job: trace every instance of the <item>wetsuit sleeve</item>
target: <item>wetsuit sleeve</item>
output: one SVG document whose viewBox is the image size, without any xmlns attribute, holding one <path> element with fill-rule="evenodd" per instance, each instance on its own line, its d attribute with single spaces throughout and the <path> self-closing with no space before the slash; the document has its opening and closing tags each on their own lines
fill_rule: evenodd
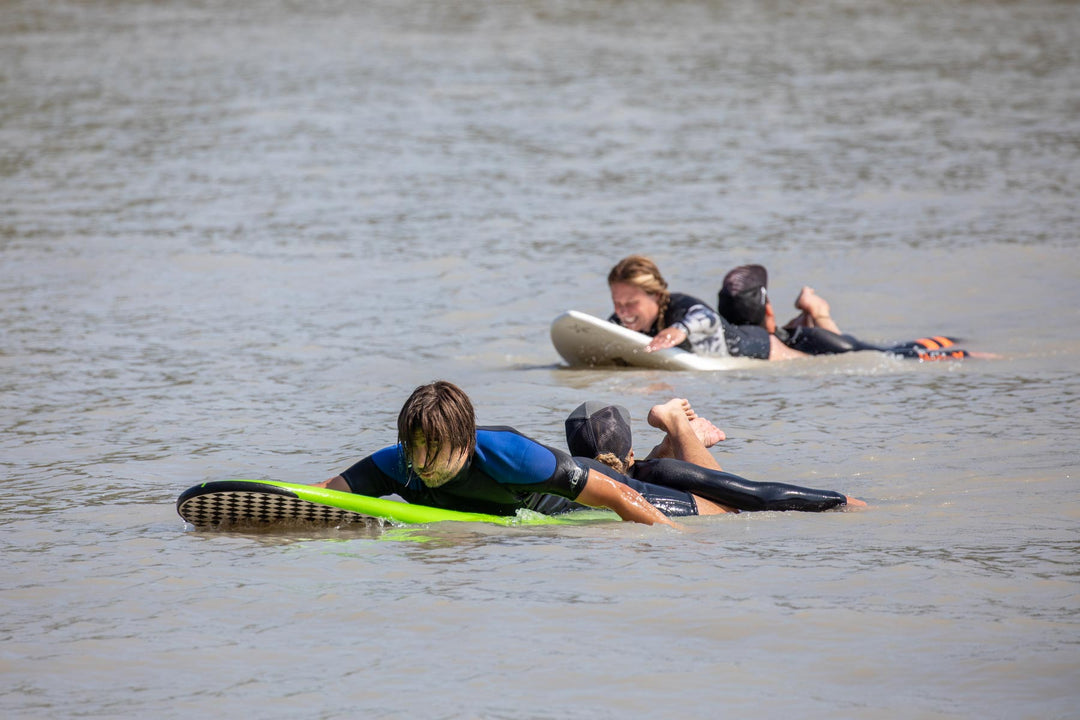
<svg viewBox="0 0 1080 720">
<path fill-rule="evenodd" d="M 400 462 L 400 451 L 398 446 L 389 446 L 357 462 L 341 474 L 353 493 L 376 497 L 380 497 L 400 493 L 408 484 L 403 463 Z"/>
<path fill-rule="evenodd" d="M 691 344 L 696 345 L 693 339 L 714 335 L 720 327 L 721 319 L 719 315 L 704 304 L 699 303 L 693 305 L 678 313 L 679 317 L 670 324 L 681 329 L 691 338 Z"/>
</svg>

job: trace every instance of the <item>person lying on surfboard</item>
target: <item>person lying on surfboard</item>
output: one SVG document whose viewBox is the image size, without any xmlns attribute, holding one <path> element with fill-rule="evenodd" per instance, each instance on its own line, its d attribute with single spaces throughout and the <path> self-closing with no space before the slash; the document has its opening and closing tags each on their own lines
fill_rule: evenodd
<svg viewBox="0 0 1080 720">
<path fill-rule="evenodd" d="M 820 490 L 782 483 L 751 481 L 724 471 L 706 447 L 724 439 L 724 433 L 707 420 L 696 415 L 687 399 L 675 398 L 651 408 L 647 419 L 649 424 L 665 432 L 665 438 L 644 461 L 635 461 L 629 412 L 622 406 L 589 401 L 576 408 L 565 421 L 567 443 L 572 456 L 590 458 L 609 466 L 616 472 L 648 483 L 683 490 L 713 501 L 729 512 L 744 510 L 784 510 L 821 511 L 843 506 L 866 506 L 865 502 L 834 491 Z"/>
<path fill-rule="evenodd" d="M 758 326 L 769 332 L 773 342 L 779 342 L 788 356 L 836 354 L 862 350 L 872 350 L 925 361 L 960 359 L 974 355 L 955 347 L 956 339 L 944 336 L 935 336 L 889 346 L 872 345 L 842 332 L 831 316 L 829 304 L 810 287 L 803 287 L 794 304 L 800 314 L 781 327 L 777 325 L 774 310 L 768 298 L 767 284 L 768 274 L 763 266 L 754 264 L 736 267 L 727 273 L 718 294 L 718 310 L 724 319 L 737 326 Z M 974 354 L 986 357 L 993 357 L 987 354 Z"/>
<path fill-rule="evenodd" d="M 510 516 L 525 508 L 550 515 L 586 506 L 611 509 L 624 520 L 675 525 L 668 517 L 718 514 L 727 511 L 716 503 L 685 490 L 656 485 L 622 475 L 595 460 L 571 457 L 568 453 L 541 444 L 508 427 L 476 427 L 474 408 L 463 390 L 444 380 L 417 387 L 403 406 L 397 420 L 397 443 L 369 455 L 341 473 L 316 486 L 376 497 L 398 495 L 409 502 L 446 509 Z"/>
<path fill-rule="evenodd" d="M 631 255 L 618 262 L 609 273 L 608 282 L 614 309 L 608 321 L 653 337 L 646 348 L 647 352 L 676 347 L 695 353 L 776 360 L 799 356 L 755 323 L 741 327 L 727 321 L 703 301 L 689 295 L 669 292 L 667 283 L 653 261 L 641 255 Z"/>
</svg>

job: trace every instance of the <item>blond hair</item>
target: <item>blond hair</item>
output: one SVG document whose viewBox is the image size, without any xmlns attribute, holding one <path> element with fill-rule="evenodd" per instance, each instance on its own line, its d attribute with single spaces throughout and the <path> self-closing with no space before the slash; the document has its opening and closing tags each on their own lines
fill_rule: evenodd
<svg viewBox="0 0 1080 720">
<path fill-rule="evenodd" d="M 641 255 L 631 255 L 622 259 L 613 267 L 608 276 L 608 284 L 623 283 L 637 288 L 654 297 L 659 307 L 659 311 L 655 324 L 655 331 L 663 330 L 666 311 L 670 303 L 670 294 L 667 283 L 662 276 L 658 267 L 651 259 Z"/>
<path fill-rule="evenodd" d="M 621 474 L 626 474 L 628 469 L 626 461 L 617 457 L 614 453 L 606 452 L 598 455 L 595 460 L 611 468 Z"/>
</svg>

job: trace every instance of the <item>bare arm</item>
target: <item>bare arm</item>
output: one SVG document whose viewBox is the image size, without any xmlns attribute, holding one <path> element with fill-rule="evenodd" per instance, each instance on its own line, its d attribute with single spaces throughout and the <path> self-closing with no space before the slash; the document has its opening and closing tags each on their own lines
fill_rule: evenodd
<svg viewBox="0 0 1080 720">
<path fill-rule="evenodd" d="M 590 468 L 584 489 L 575 500 L 580 503 L 593 507 L 601 507 L 613 510 L 624 520 L 637 522 L 650 525 L 660 523 L 675 527 L 679 527 L 632 488 Z"/>
<path fill-rule="evenodd" d="M 340 475 L 339 475 L 319 483 L 315 483 L 314 486 L 318 487 L 346 492 L 351 492 L 351 490 L 344 478 Z"/>
</svg>

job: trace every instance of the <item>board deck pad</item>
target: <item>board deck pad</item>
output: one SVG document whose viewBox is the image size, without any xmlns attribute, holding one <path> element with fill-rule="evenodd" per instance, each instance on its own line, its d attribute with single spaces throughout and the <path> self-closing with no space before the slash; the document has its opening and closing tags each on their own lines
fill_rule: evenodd
<svg viewBox="0 0 1080 720">
<path fill-rule="evenodd" d="M 422 524 L 440 522 L 479 522 L 506 526 L 519 525 L 560 525 L 618 519 L 615 514 L 607 511 L 586 510 L 553 517 L 522 509 L 516 516 L 502 516 L 442 509 L 328 489 L 315 486 L 262 480 L 235 479 L 207 482 L 192 487 L 180 494 L 176 504 L 178 514 L 187 522 L 198 527 L 210 527 L 297 522 L 327 525 L 360 524 Z"/>
<path fill-rule="evenodd" d="M 319 504 L 302 499 L 285 489 L 268 485 L 219 483 L 217 488 L 183 497 L 178 501 L 177 510 L 182 518 L 196 527 L 248 524 L 262 524 L 286 522 L 299 522 L 326 525 L 338 525 L 354 523 L 368 524 L 381 521 L 371 516 L 332 506 Z"/>
</svg>

